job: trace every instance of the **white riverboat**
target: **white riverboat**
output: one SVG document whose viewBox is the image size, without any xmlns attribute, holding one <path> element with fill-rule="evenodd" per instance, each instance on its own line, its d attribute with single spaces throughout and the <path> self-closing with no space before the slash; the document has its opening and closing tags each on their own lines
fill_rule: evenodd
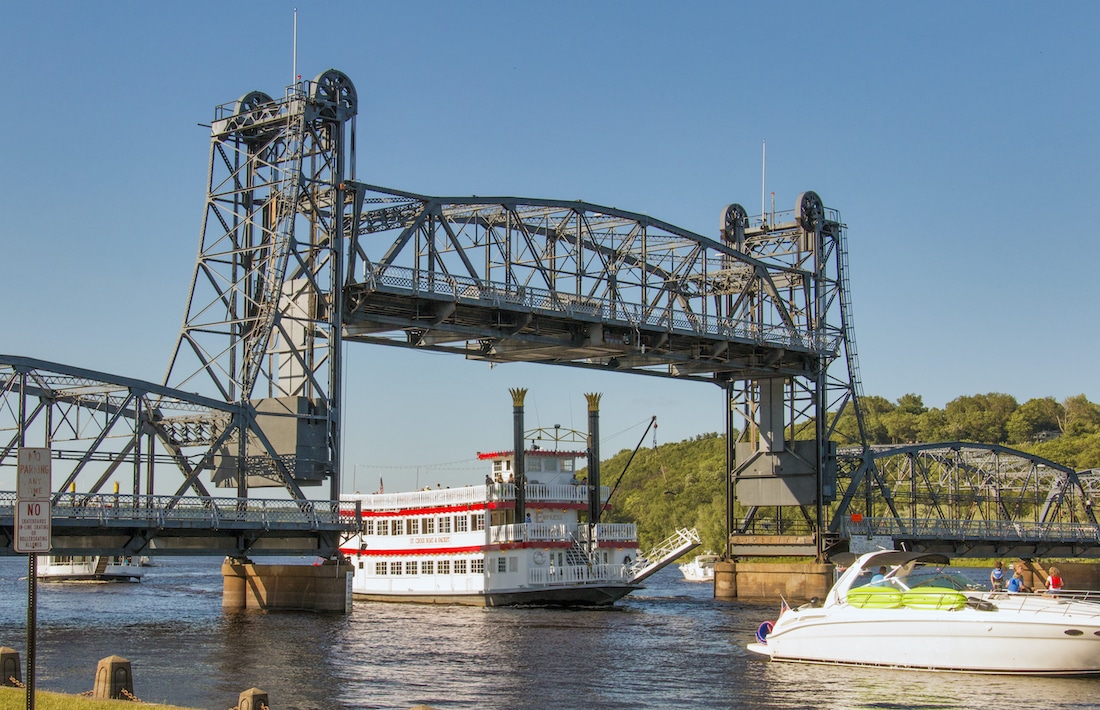
<svg viewBox="0 0 1100 710">
<path fill-rule="evenodd" d="M 942 555 L 887 551 L 863 554 L 837 581 L 821 605 L 807 604 L 795 609 L 784 608 L 775 623 L 765 622 L 748 648 L 775 661 L 872 666 L 912 669 L 1003 674 L 1048 675 L 1100 675 L 1100 603 L 1073 598 L 1070 594 L 1047 595 L 989 592 L 942 568 L 950 561 Z M 882 567 L 888 568 L 883 579 L 870 580 Z"/>
<path fill-rule="evenodd" d="M 705 554 L 696 556 L 691 562 L 679 564 L 679 568 L 686 581 L 697 582 L 713 582 L 714 578 L 714 569 L 715 563 L 719 560 L 719 556 L 712 553 Z"/>
<path fill-rule="evenodd" d="M 144 572 L 142 565 L 131 557 L 107 556 L 39 556 L 36 577 L 44 582 L 139 582 Z"/>
<path fill-rule="evenodd" d="M 354 599 L 491 606 L 524 604 L 541 605 L 609 605 L 641 586 L 634 581 L 638 549 L 635 524 L 590 521 L 589 487 L 576 479 L 576 459 L 586 457 L 585 451 L 552 451 L 533 447 L 525 452 L 524 514 L 517 517 L 517 486 L 515 482 L 515 452 L 505 451 L 478 454 L 491 468 L 484 484 L 409 492 L 344 495 L 342 499 L 359 502 L 364 531 L 340 547 L 355 567 L 352 590 Z M 607 487 L 600 490 L 600 510 L 607 502 Z"/>
</svg>

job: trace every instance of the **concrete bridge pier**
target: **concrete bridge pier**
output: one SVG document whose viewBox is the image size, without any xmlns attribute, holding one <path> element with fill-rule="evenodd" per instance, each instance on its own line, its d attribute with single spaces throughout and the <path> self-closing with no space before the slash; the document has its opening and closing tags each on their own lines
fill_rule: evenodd
<svg viewBox="0 0 1100 710">
<path fill-rule="evenodd" d="M 816 597 L 822 600 L 834 583 L 835 565 L 818 563 L 756 563 L 721 561 L 715 564 L 715 584 L 714 597 L 720 599 L 785 599 L 789 602 L 805 601 Z"/>
<path fill-rule="evenodd" d="M 354 569 L 350 564 L 327 561 L 320 565 L 257 565 L 248 560 L 227 558 L 222 566 L 223 582 L 223 609 L 289 610 L 350 613 L 352 608 L 352 577 Z"/>
</svg>

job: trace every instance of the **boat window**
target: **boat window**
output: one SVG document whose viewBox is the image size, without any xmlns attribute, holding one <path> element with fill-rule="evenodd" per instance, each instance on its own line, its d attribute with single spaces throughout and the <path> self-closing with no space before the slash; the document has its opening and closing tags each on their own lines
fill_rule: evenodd
<svg viewBox="0 0 1100 710">
<path fill-rule="evenodd" d="M 438 574 L 450 574 L 450 560 L 440 560 L 437 565 L 438 569 Z"/>
<path fill-rule="evenodd" d="M 390 562 L 390 575 L 402 575 L 402 566 L 401 562 L 397 561 Z"/>
<path fill-rule="evenodd" d="M 400 535 L 404 534 L 404 519 L 395 519 L 391 521 L 391 535 Z"/>
<path fill-rule="evenodd" d="M 518 572 L 518 558 L 515 556 L 510 556 L 508 559 L 508 567 L 510 572 Z"/>
<path fill-rule="evenodd" d="M 498 460 L 493 462 L 493 466 L 492 469 L 494 473 L 498 474 L 503 471 L 503 462 Z"/>
<path fill-rule="evenodd" d="M 424 534 L 433 534 L 435 531 L 435 519 L 431 517 L 423 518 L 423 530 Z"/>
<path fill-rule="evenodd" d="M 560 470 L 568 472 L 574 470 L 574 461 L 570 459 L 564 459 L 560 461 Z"/>
<path fill-rule="evenodd" d="M 385 576 L 386 572 L 386 562 L 380 561 L 375 563 L 375 574 L 379 576 Z"/>
<path fill-rule="evenodd" d="M 502 556 L 497 559 L 497 573 L 503 573 L 507 571 L 507 562 L 506 558 Z"/>
<path fill-rule="evenodd" d="M 438 519 L 439 533 L 451 533 L 451 516 L 443 516 Z"/>
<path fill-rule="evenodd" d="M 389 534 L 389 526 L 388 521 L 384 520 L 377 521 L 376 534 L 380 536 L 384 536 Z"/>
<path fill-rule="evenodd" d="M 413 535 L 419 534 L 419 518 L 410 518 L 407 522 L 408 534 Z"/>
<path fill-rule="evenodd" d="M 364 533 L 368 535 L 374 535 L 375 522 L 373 518 L 369 518 L 364 521 Z"/>
<path fill-rule="evenodd" d="M 471 573 L 478 574 L 484 574 L 484 559 L 479 558 L 471 560 L 470 565 L 471 569 Z"/>
<path fill-rule="evenodd" d="M 421 574 L 426 575 L 434 573 L 434 561 L 430 560 L 426 560 L 421 562 Z"/>
<path fill-rule="evenodd" d="M 468 516 L 464 515 L 456 515 L 455 518 L 455 532 L 464 532 L 468 531 Z"/>
<path fill-rule="evenodd" d="M 484 513 L 477 513 L 473 515 L 473 529 L 476 531 L 481 531 L 485 529 L 485 517 Z"/>
<path fill-rule="evenodd" d="M 467 570 L 467 560 L 464 559 L 454 560 L 454 573 L 457 575 L 462 574 L 466 574 Z"/>
<path fill-rule="evenodd" d="M 414 560 L 411 561 L 406 561 L 405 566 L 405 574 L 410 575 L 417 575 L 418 562 Z"/>
</svg>

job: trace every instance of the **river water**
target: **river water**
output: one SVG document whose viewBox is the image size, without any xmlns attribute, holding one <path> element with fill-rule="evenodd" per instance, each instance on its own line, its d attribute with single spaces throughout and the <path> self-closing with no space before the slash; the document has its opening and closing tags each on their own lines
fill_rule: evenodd
<svg viewBox="0 0 1100 710">
<path fill-rule="evenodd" d="M 160 558 L 139 584 L 39 584 L 37 688 L 74 693 L 92 689 L 97 661 L 114 653 L 131 661 L 136 695 L 144 700 L 220 710 L 234 706 L 240 692 L 254 686 L 269 692 L 273 710 L 408 708 L 421 703 L 440 708 L 561 709 L 728 708 L 1005 708 L 1035 703 L 1092 709 L 1100 700 L 1100 679 L 1019 678 L 774 664 L 745 650 L 761 620 L 775 618 L 776 604 L 714 601 L 711 585 L 685 582 L 673 566 L 648 579 L 648 586 L 607 609 L 482 608 L 356 603 L 353 614 L 222 612 L 220 558 Z M 0 645 L 16 648 L 26 664 L 26 558 L 0 558 Z"/>
</svg>

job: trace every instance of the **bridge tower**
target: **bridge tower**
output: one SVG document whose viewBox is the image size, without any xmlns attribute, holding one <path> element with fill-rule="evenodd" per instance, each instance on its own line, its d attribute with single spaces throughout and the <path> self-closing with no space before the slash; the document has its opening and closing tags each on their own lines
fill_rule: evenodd
<svg viewBox="0 0 1100 710">
<path fill-rule="evenodd" d="M 826 209 L 817 193 L 807 191 L 799 196 L 793 213 L 762 215 L 754 226 L 743 207 L 734 203 L 724 210 L 721 228 L 723 241 L 749 256 L 790 267 L 786 281 L 776 285 L 786 292 L 785 302 L 803 302 L 809 308 L 780 315 L 799 324 L 796 330 L 812 334 L 808 349 L 816 355 L 795 368 L 786 365 L 781 348 L 763 352 L 757 369 L 727 383 L 729 411 L 728 432 L 741 431 L 736 443 L 730 435 L 728 459 L 735 462 L 729 475 L 728 499 L 729 553 L 732 557 L 767 554 L 812 554 L 821 559 L 828 545 L 825 506 L 836 498 L 836 446 L 831 440 L 837 420 L 849 405 L 853 407 L 861 441 L 853 443 L 866 447 L 866 438 L 859 398 L 861 389 L 850 301 L 846 236 L 837 212 Z M 729 312 L 760 324 L 768 318 L 760 309 L 760 294 L 745 290 L 727 296 Z M 742 514 L 735 509 L 735 501 L 742 506 Z M 790 296 L 802 290 L 799 300 Z"/>
<path fill-rule="evenodd" d="M 338 497 L 342 301 L 340 294 L 344 277 L 345 239 L 350 212 L 360 206 L 345 191 L 345 180 L 354 179 L 357 91 L 347 75 L 330 69 L 310 81 L 295 83 L 278 99 L 256 90 L 217 108 L 211 131 L 208 186 L 199 249 L 182 327 L 163 382 L 186 391 L 201 389 L 212 397 L 242 404 L 247 422 L 219 427 L 203 441 L 179 441 L 179 446 L 210 444 L 214 481 L 221 487 L 235 487 L 242 498 L 250 487 L 282 486 L 301 499 L 300 486 L 330 481 L 330 498 Z"/>
</svg>

